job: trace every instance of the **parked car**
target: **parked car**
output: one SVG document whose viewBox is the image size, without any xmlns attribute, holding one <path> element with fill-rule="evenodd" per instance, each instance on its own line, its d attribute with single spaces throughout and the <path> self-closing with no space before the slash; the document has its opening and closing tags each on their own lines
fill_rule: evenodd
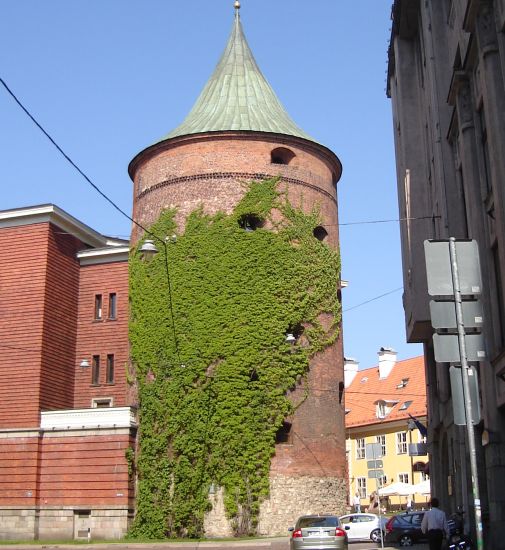
<svg viewBox="0 0 505 550">
<path fill-rule="evenodd" d="M 411 546 L 417 542 L 425 541 L 426 537 L 421 530 L 421 525 L 424 514 L 424 510 L 419 512 L 405 513 L 396 515 L 390 518 L 386 524 L 386 530 L 385 543 L 397 543 L 401 546 Z"/>
<path fill-rule="evenodd" d="M 290 545 L 290 550 L 348 550 L 348 540 L 346 532 L 342 527 L 338 516 L 322 514 L 320 515 L 307 515 L 299 517 L 294 527 L 288 528 L 291 532 Z"/>
<path fill-rule="evenodd" d="M 387 518 L 377 516 L 379 515 L 368 513 L 354 513 L 339 517 L 340 521 L 350 541 L 357 540 L 370 540 L 374 542 L 380 542 L 381 538 L 381 526 L 383 535 L 385 537 L 385 527 L 387 522 Z"/>
</svg>

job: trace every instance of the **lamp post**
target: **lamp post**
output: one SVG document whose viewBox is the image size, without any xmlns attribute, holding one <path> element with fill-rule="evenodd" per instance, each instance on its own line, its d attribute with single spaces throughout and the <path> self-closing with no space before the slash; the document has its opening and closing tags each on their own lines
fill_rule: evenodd
<svg viewBox="0 0 505 550">
<path fill-rule="evenodd" d="M 167 243 L 170 242 L 175 243 L 178 237 L 174 234 L 163 239 L 150 232 L 147 233 L 155 239 L 145 239 L 139 250 L 142 256 L 146 261 L 150 261 L 159 252 L 153 240 L 155 240 L 162 244 L 164 248 L 164 260 L 169 296 L 169 305 L 171 316 L 174 340 L 175 348 L 179 364 L 182 366 L 177 335 L 175 327 L 175 319 L 173 309 L 172 293 L 168 260 L 168 248 Z"/>
</svg>

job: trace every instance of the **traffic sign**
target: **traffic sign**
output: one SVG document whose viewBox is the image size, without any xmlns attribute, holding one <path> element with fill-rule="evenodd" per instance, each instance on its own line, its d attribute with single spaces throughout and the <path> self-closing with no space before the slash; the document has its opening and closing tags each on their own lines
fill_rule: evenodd
<svg viewBox="0 0 505 550">
<path fill-rule="evenodd" d="M 461 364 L 462 360 L 460 356 L 459 343 L 459 338 L 457 334 L 433 334 L 433 340 L 435 361 L 442 363 L 444 362 Z M 464 334 L 466 353 L 466 360 L 470 362 L 477 362 L 485 360 L 486 356 L 484 338 L 482 334 Z"/>
<path fill-rule="evenodd" d="M 437 301 L 431 300 L 429 305 L 430 309 L 431 320 L 433 328 L 438 329 L 457 330 L 456 313 L 456 305 L 454 301 Z M 465 301 L 461 303 L 463 316 L 463 322 L 465 329 L 470 329 L 474 330 L 481 329 L 483 325 L 483 312 L 481 302 L 476 299 L 471 301 Z"/>
<path fill-rule="evenodd" d="M 466 425 L 466 419 L 461 368 L 459 367 L 451 366 L 449 370 L 452 398 L 454 421 L 454 425 Z M 481 419 L 480 405 L 477 370 L 472 365 L 468 369 L 468 379 L 470 390 L 470 395 L 472 418 L 472 423 L 475 425 L 479 423 Z"/>
<path fill-rule="evenodd" d="M 384 476 L 384 471 L 380 469 L 373 469 L 368 471 L 368 478 L 371 479 L 378 479 Z"/>
<path fill-rule="evenodd" d="M 428 288 L 428 293 L 432 296 L 454 296 L 454 290 L 452 276 L 452 269 L 449 246 L 449 241 L 424 240 Z M 482 287 L 478 246 L 475 240 L 455 241 L 458 265 L 460 291 L 462 295 L 477 295 L 481 293 Z"/>
<path fill-rule="evenodd" d="M 367 468 L 369 469 L 373 469 L 382 468 L 383 466 L 383 461 L 381 460 L 368 460 L 367 463 Z"/>
<path fill-rule="evenodd" d="M 382 447 L 381 443 L 369 443 L 365 445 L 365 455 L 366 459 L 370 459 L 374 460 L 382 457 Z"/>
</svg>

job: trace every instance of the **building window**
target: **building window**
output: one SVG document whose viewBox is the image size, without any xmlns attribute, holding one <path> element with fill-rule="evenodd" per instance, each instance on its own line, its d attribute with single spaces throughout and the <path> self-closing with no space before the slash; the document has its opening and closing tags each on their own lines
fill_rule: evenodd
<svg viewBox="0 0 505 550">
<path fill-rule="evenodd" d="M 241 216 L 238 221 L 238 225 L 247 232 L 252 232 L 259 228 L 263 227 L 264 220 L 258 216 L 254 214 L 246 214 Z"/>
<path fill-rule="evenodd" d="M 378 435 L 380 436 L 376 436 L 376 440 L 381 446 L 381 448 L 382 456 L 386 456 L 386 436 L 384 435 Z"/>
<path fill-rule="evenodd" d="M 411 400 L 407 400 L 409 401 L 406 401 L 401 405 L 400 410 L 407 410 L 405 409 L 409 408 L 413 401 Z"/>
<path fill-rule="evenodd" d="M 325 241 L 326 237 L 327 239 L 328 234 L 325 228 L 321 226 L 318 226 L 314 228 L 313 233 L 314 237 L 320 241 Z"/>
<path fill-rule="evenodd" d="M 356 479 L 357 485 L 357 491 L 359 495 L 360 498 L 366 498 L 367 494 L 366 485 L 366 478 L 364 477 L 359 477 Z"/>
<path fill-rule="evenodd" d="M 276 444 L 292 444 L 292 431 L 291 433 L 292 424 L 286 421 L 284 421 L 280 428 L 277 430 L 276 437 Z"/>
<path fill-rule="evenodd" d="M 93 355 L 92 362 L 92 379 L 91 383 L 94 385 L 98 385 L 99 384 L 100 374 L 100 356 L 98 355 Z"/>
<path fill-rule="evenodd" d="M 398 481 L 404 483 L 408 484 L 409 482 L 409 474 L 407 473 L 399 473 L 398 476 Z"/>
<path fill-rule="evenodd" d="M 95 296 L 94 315 L 94 319 L 97 320 L 101 320 L 102 318 L 102 295 L 100 294 L 96 294 Z"/>
<path fill-rule="evenodd" d="M 111 319 L 116 319 L 117 311 L 117 297 L 116 293 L 110 293 L 109 295 L 108 312 L 108 318 Z"/>
<path fill-rule="evenodd" d="M 113 354 L 109 354 L 107 355 L 106 376 L 106 383 L 110 384 L 115 382 L 114 381 L 114 356 Z"/>
<path fill-rule="evenodd" d="M 396 434 L 397 446 L 397 454 L 406 454 L 407 452 L 407 432 L 399 432 Z"/>
<path fill-rule="evenodd" d="M 96 398 L 92 399 L 92 408 L 109 408 L 113 406 L 113 399 L 109 397 L 107 398 Z"/>
<path fill-rule="evenodd" d="M 381 488 L 387 485 L 387 477 L 388 476 L 384 475 L 378 478 L 377 479 L 379 487 L 380 488 Z"/>
<path fill-rule="evenodd" d="M 289 149 L 280 147 L 275 149 L 271 151 L 271 164 L 279 164 L 288 165 L 295 156 L 296 156 L 294 152 Z"/>
<path fill-rule="evenodd" d="M 356 458 L 359 459 L 364 459 L 365 457 L 365 440 L 364 438 L 360 438 L 356 440 Z"/>
<path fill-rule="evenodd" d="M 385 418 L 387 413 L 386 408 L 386 403 L 383 401 L 379 401 L 376 405 L 376 415 L 378 419 L 382 419 Z"/>
</svg>

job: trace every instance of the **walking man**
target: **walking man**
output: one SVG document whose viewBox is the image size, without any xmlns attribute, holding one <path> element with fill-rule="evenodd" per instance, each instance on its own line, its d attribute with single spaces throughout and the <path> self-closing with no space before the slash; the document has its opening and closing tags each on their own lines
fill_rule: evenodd
<svg viewBox="0 0 505 550">
<path fill-rule="evenodd" d="M 444 533 L 448 538 L 449 534 L 449 529 L 445 513 L 439 509 L 439 503 L 438 498 L 434 497 L 431 500 L 431 509 L 425 513 L 421 525 L 422 532 L 428 536 L 429 548 L 431 550 L 441 550 Z"/>
</svg>

